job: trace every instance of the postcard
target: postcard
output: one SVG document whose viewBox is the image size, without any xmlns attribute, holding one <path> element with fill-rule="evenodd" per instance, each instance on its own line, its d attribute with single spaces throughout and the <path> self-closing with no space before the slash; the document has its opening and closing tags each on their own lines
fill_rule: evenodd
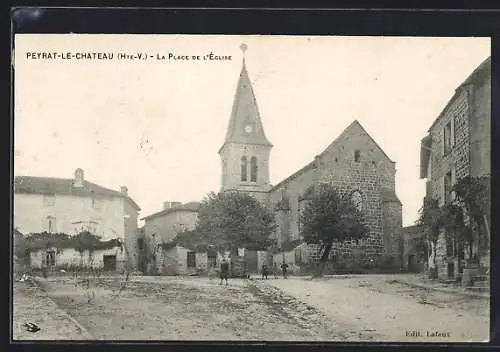
<svg viewBox="0 0 500 352">
<path fill-rule="evenodd" d="M 491 59 L 489 38 L 236 35 L 16 34 L 13 52 L 14 87 L 13 340 L 216 341 L 271 341 L 484 342 L 490 339 L 490 287 Z"/>
</svg>

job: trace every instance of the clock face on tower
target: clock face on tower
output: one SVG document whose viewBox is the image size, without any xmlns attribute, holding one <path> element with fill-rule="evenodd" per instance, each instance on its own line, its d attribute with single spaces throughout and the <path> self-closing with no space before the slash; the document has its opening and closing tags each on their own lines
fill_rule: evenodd
<svg viewBox="0 0 500 352">
<path fill-rule="evenodd" d="M 250 133 L 254 130 L 253 129 L 252 125 L 248 124 L 246 125 L 245 125 L 244 129 L 246 133 Z"/>
</svg>

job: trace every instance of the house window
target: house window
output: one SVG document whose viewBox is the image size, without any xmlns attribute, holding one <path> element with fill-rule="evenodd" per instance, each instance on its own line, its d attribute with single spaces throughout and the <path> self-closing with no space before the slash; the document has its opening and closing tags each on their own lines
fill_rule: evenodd
<svg viewBox="0 0 500 352">
<path fill-rule="evenodd" d="M 281 196 L 282 200 L 288 200 L 288 195 L 287 188 L 285 187 L 281 189 Z"/>
<path fill-rule="evenodd" d="M 55 251 L 51 250 L 49 251 L 47 251 L 45 255 L 45 262 L 47 266 L 55 266 Z"/>
<path fill-rule="evenodd" d="M 355 162 L 359 162 L 360 160 L 360 152 L 359 150 L 355 150 L 354 155 L 354 160 Z"/>
<path fill-rule="evenodd" d="M 446 256 L 449 257 L 454 257 L 455 255 L 455 240 L 452 238 L 448 238 L 446 241 Z"/>
<path fill-rule="evenodd" d="M 443 130 L 443 155 L 447 155 L 451 150 L 453 147 L 455 143 L 454 124 L 454 119 L 451 120 L 451 121 L 446 124 Z"/>
<path fill-rule="evenodd" d="M 190 268 L 195 268 L 196 266 L 196 261 L 195 252 L 187 252 L 187 267 Z"/>
<path fill-rule="evenodd" d="M 97 233 L 99 226 L 99 220 L 90 220 L 87 227 L 89 232 L 95 235 L 97 235 Z"/>
<path fill-rule="evenodd" d="M 101 201 L 100 199 L 92 198 L 92 208 L 95 210 L 100 210 L 101 208 Z"/>
<path fill-rule="evenodd" d="M 241 181 L 247 181 L 247 157 L 245 156 L 244 155 L 241 159 Z"/>
<path fill-rule="evenodd" d="M 55 204 L 55 195 L 43 195 L 43 202 L 44 206 L 54 206 Z"/>
<path fill-rule="evenodd" d="M 43 219 L 43 231 L 50 233 L 52 233 L 56 232 L 56 218 L 52 216 L 47 216 L 47 217 Z"/>
<path fill-rule="evenodd" d="M 302 230 L 302 226 L 301 217 L 303 205 L 301 199 L 301 197 L 298 198 L 298 203 L 297 222 L 299 234 Z"/>
<path fill-rule="evenodd" d="M 449 203 L 452 199 L 452 174 L 451 170 L 445 175 L 444 180 L 444 203 Z"/>
<path fill-rule="evenodd" d="M 255 156 L 251 158 L 251 182 L 257 182 L 257 173 L 258 169 L 257 164 L 257 159 Z"/>
</svg>

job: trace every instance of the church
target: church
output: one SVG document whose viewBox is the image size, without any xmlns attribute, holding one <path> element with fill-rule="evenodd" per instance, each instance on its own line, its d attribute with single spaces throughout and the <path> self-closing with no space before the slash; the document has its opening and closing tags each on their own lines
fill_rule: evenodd
<svg viewBox="0 0 500 352">
<path fill-rule="evenodd" d="M 328 181 L 340 190 L 350 192 L 356 205 L 364 212 L 370 235 L 358 243 L 346 243 L 333 249 L 331 255 L 342 258 L 352 258 L 357 252 L 365 262 L 389 262 L 392 267 L 400 266 L 401 254 L 402 222 L 402 205 L 396 194 L 395 187 L 396 164 L 380 147 L 358 121 L 354 121 L 329 145 L 309 163 L 285 179 L 275 185 L 270 184 L 269 174 L 270 166 L 269 161 L 273 146 L 266 135 L 244 57 L 237 85 L 225 140 L 218 152 L 221 159 L 221 191 L 236 191 L 245 192 L 253 196 L 274 212 L 279 226 L 276 237 L 279 246 L 292 242 L 300 243 L 300 229 L 299 215 L 307 197 L 306 190 L 312 185 Z M 316 246 L 308 246 L 310 261 L 316 261 L 319 254 Z"/>
</svg>

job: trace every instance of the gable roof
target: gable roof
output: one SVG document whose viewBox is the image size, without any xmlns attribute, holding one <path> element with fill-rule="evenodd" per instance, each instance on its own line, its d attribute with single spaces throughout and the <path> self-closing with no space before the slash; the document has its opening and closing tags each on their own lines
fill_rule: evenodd
<svg viewBox="0 0 500 352">
<path fill-rule="evenodd" d="M 475 84 L 488 76 L 491 77 L 491 56 L 490 56 L 484 60 L 460 85 L 456 88 L 453 95 L 442 110 L 438 116 L 434 121 L 428 130 L 429 133 L 433 127 L 434 127 L 448 108 L 462 92 L 465 87 L 471 84 Z"/>
<path fill-rule="evenodd" d="M 388 156 L 385 152 L 367 132 L 359 122 L 358 120 L 354 120 L 327 148 L 318 156 L 320 157 L 324 156 L 327 152 L 337 147 L 339 142 L 346 133 L 352 132 L 352 130 L 357 129 L 366 134 L 387 159 L 389 162 L 394 163 Z M 272 187 L 271 191 L 275 190 L 282 186 L 282 185 L 291 181 L 306 172 L 316 167 L 314 160 L 308 164 Z"/>
<path fill-rule="evenodd" d="M 356 130 L 358 130 L 366 135 L 386 158 L 389 162 L 394 163 L 390 157 L 386 153 L 373 138 L 360 123 L 358 120 L 354 120 L 349 126 L 345 128 L 341 134 L 319 155 L 320 157 L 325 155 L 329 150 L 336 148 L 340 141 L 341 141 L 345 134 L 352 133 Z"/>
<path fill-rule="evenodd" d="M 150 219 L 176 212 L 182 211 L 193 212 L 198 212 L 201 206 L 200 202 L 193 201 L 181 205 L 175 206 L 171 208 L 165 209 L 147 216 L 142 218 L 141 220 L 150 220 Z"/>
<path fill-rule="evenodd" d="M 306 172 L 315 168 L 316 166 L 314 161 L 308 164 L 291 175 L 281 181 L 277 184 L 272 187 L 270 191 L 271 192 L 277 189 L 278 189 L 285 184 L 295 179 L 300 176 Z"/>
<path fill-rule="evenodd" d="M 86 197 L 98 196 L 111 197 L 117 197 L 125 199 L 139 212 L 141 210 L 138 204 L 131 198 L 129 196 L 117 191 L 103 187 L 88 181 L 84 181 L 83 187 L 74 187 L 73 179 L 27 176 L 16 176 L 14 182 L 14 193 L 34 194 L 57 195 L 79 196 Z"/>
<path fill-rule="evenodd" d="M 218 152 L 228 143 L 235 143 L 261 145 L 272 147 L 264 132 L 264 130 L 252 85 L 246 67 L 244 58 L 237 85 L 232 108 L 231 115 L 224 143 Z M 252 124 L 254 131 L 250 133 L 245 133 L 244 128 L 246 124 Z"/>
<path fill-rule="evenodd" d="M 478 80 L 483 79 L 490 75 L 491 75 L 491 56 L 490 56 L 484 60 L 466 79 L 459 87 L 475 83 Z"/>
</svg>

